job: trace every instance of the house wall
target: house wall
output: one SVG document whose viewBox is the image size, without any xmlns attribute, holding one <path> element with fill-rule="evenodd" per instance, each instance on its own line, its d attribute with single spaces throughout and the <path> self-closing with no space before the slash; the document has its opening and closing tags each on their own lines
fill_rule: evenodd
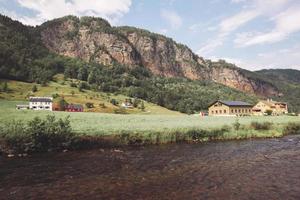
<svg viewBox="0 0 300 200">
<path fill-rule="evenodd" d="M 272 101 L 269 103 L 268 104 L 261 101 L 257 103 L 254 107 L 256 109 L 260 109 L 261 111 L 262 112 L 258 112 L 257 115 L 262 115 L 268 110 L 272 110 L 272 115 L 279 115 L 288 113 L 288 109 L 287 104 L 278 103 L 274 102 L 274 104 Z M 270 104 L 272 105 L 269 105 Z"/>
<path fill-rule="evenodd" d="M 29 108 L 33 110 L 47 110 L 52 111 L 52 102 L 29 102 Z"/>
<path fill-rule="evenodd" d="M 230 107 L 219 102 L 216 102 L 215 104 L 209 107 L 209 115 L 212 116 L 227 116 L 244 115 L 251 115 L 252 113 L 252 107 L 238 107 L 232 106 Z"/>
<path fill-rule="evenodd" d="M 230 115 L 229 111 L 230 113 L 230 111 L 228 106 L 223 104 L 219 102 L 216 102 L 216 103 L 209 107 L 209 115 L 211 116 L 220 115 L 218 116 Z"/>
</svg>

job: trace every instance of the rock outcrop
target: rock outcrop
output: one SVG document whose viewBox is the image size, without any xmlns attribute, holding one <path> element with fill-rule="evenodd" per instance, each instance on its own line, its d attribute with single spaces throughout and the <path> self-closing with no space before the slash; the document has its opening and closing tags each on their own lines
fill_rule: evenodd
<svg viewBox="0 0 300 200">
<path fill-rule="evenodd" d="M 278 91 L 273 85 L 264 80 L 253 78 L 246 73 L 242 73 L 240 68 L 236 67 L 227 67 L 228 63 L 213 63 L 202 58 L 192 52 L 187 46 L 177 43 L 171 39 L 161 35 L 152 33 L 148 31 L 131 27 L 113 27 L 106 21 L 100 18 L 84 17 L 80 18 L 70 16 L 47 22 L 40 27 L 42 39 L 45 46 L 50 50 L 61 55 L 80 58 L 88 62 L 92 61 L 106 65 L 110 65 L 116 62 L 133 67 L 139 65 L 146 67 L 155 75 L 170 77 L 184 77 L 195 80 L 211 80 L 239 90 L 265 96 L 277 95 Z"/>
</svg>

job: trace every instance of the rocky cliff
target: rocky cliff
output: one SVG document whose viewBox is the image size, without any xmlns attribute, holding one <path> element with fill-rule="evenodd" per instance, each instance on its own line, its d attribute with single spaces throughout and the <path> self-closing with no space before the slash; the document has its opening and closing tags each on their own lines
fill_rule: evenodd
<svg viewBox="0 0 300 200">
<path fill-rule="evenodd" d="M 39 27 L 44 45 L 50 50 L 61 55 L 73 57 L 77 57 L 89 62 L 91 61 L 101 63 L 106 65 L 110 65 L 116 62 L 133 67 L 139 65 L 146 67 L 155 75 L 170 77 L 184 77 L 195 80 L 211 80 L 243 91 L 266 96 L 277 95 L 278 91 L 273 85 L 262 79 L 252 78 L 256 76 L 251 72 L 244 73 L 241 69 L 231 65 L 228 67 L 226 62 L 220 62 L 214 63 L 203 59 L 192 52 L 187 46 L 177 43 L 171 39 L 161 35 L 152 33 L 148 31 L 131 27 L 113 27 L 106 21 L 100 18 L 84 17 L 80 18 L 69 16 L 47 22 Z"/>
</svg>

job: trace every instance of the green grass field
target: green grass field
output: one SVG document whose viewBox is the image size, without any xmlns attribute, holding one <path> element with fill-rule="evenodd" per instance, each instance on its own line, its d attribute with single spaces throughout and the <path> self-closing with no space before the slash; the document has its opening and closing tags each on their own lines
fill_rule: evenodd
<svg viewBox="0 0 300 200">
<path fill-rule="evenodd" d="M 9 90 L 8 92 L 0 92 L 0 100 L 17 101 L 25 101 L 30 96 L 52 96 L 53 94 L 57 94 L 65 99 L 68 103 L 72 103 L 81 104 L 85 107 L 83 111 L 87 112 L 114 113 L 114 110 L 119 108 L 119 106 L 112 105 L 110 102 L 111 98 L 117 100 L 120 104 L 125 101 L 129 97 L 119 94 L 113 94 L 101 92 L 95 92 L 91 90 L 86 90 L 80 91 L 76 88 L 70 86 L 71 81 L 75 83 L 80 82 L 77 80 L 63 80 L 63 75 L 55 75 L 55 81 L 49 82 L 47 86 L 42 86 L 38 84 L 28 83 L 19 81 L 7 80 L 0 80 L 0 82 L 7 82 Z M 145 109 L 144 111 L 138 108 L 128 109 L 125 111 L 129 114 L 160 114 L 177 115 L 181 115 L 181 113 L 174 111 L 169 110 L 165 108 L 149 102 L 144 101 Z M 95 108 L 88 108 L 84 105 L 88 102 L 93 103 Z M 31 90 L 34 84 L 38 87 L 38 91 L 33 93 Z M 104 103 L 105 108 L 99 105 Z"/>
<path fill-rule="evenodd" d="M 117 134 L 123 131 L 135 133 L 151 132 L 152 131 L 158 132 L 183 131 L 189 129 L 211 129 L 220 128 L 225 125 L 232 126 L 236 121 L 237 117 L 202 117 L 194 115 L 157 115 L 152 114 L 144 115 L 138 114 L 124 115 L 100 113 L 91 113 L 87 112 L 81 113 L 56 112 L 44 111 L 18 110 L 15 109 L 15 105 L 23 102 L 18 101 L 2 101 L 0 103 L 0 124 L 13 120 L 23 120 L 27 121 L 32 119 L 37 116 L 44 118 L 48 115 L 54 115 L 59 118 L 70 116 L 71 124 L 74 131 L 79 134 L 98 135 L 104 135 Z M 279 128 L 283 125 L 292 122 L 300 122 L 300 117 L 286 116 L 254 116 L 252 117 L 239 117 L 238 119 L 241 124 L 245 126 L 249 125 L 253 121 L 261 122 L 268 121 L 274 123 L 275 126 Z"/>
</svg>

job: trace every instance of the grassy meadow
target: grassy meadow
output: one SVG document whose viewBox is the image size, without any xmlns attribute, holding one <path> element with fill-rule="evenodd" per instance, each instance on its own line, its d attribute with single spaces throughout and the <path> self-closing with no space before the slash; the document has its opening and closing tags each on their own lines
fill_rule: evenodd
<svg viewBox="0 0 300 200">
<path fill-rule="evenodd" d="M 58 118 L 64 118 L 70 115 L 71 124 L 73 131 L 79 134 L 98 135 L 105 135 L 118 134 L 122 132 L 143 133 L 156 131 L 155 132 L 183 131 L 191 129 L 212 129 L 221 128 L 226 125 L 231 127 L 236 122 L 237 118 L 235 117 L 202 117 L 198 115 L 174 115 L 160 114 L 162 115 L 152 114 L 145 115 L 137 114 L 124 115 L 101 113 L 84 112 L 82 113 L 54 112 L 46 111 L 18 110 L 14 109 L 16 104 L 24 103 L 26 102 L 14 101 L 6 101 L 0 100 L 0 124 L 13 120 L 23 120 L 27 121 L 31 120 L 36 116 L 44 118 L 48 115 L 54 115 Z M 272 122 L 278 129 L 289 122 L 300 122 L 300 117 L 286 116 L 253 116 L 251 117 L 239 117 L 238 122 L 243 126 L 249 126 L 253 121 L 262 122 Z"/>
<path fill-rule="evenodd" d="M 1 80 L 0 78 L 0 83 L 5 81 L 8 85 L 8 92 L 0 92 L 0 100 L 19 101 L 27 101 L 29 96 L 51 96 L 57 94 L 65 99 L 68 103 L 81 104 L 84 106 L 84 111 L 87 112 L 114 113 L 114 111 L 120 107 L 114 105 L 110 103 L 110 100 L 113 99 L 117 100 L 120 104 L 125 101 L 129 97 L 119 94 L 113 94 L 101 92 L 95 92 L 91 90 L 85 90 L 79 91 L 78 88 L 69 86 L 71 82 L 78 84 L 78 80 L 74 79 L 63 80 L 63 75 L 59 74 L 54 77 L 54 81 L 50 82 L 45 86 L 38 84 L 28 83 L 19 81 L 9 80 Z M 165 108 L 149 102 L 145 101 L 144 100 L 145 110 L 143 111 L 137 108 L 129 109 L 125 110 L 129 114 L 162 114 L 177 115 L 181 115 L 181 113 L 174 111 L 169 110 Z M 84 105 L 89 102 L 94 104 L 94 108 L 88 108 Z M 37 92 L 32 92 L 33 85 L 37 85 Z"/>
</svg>

